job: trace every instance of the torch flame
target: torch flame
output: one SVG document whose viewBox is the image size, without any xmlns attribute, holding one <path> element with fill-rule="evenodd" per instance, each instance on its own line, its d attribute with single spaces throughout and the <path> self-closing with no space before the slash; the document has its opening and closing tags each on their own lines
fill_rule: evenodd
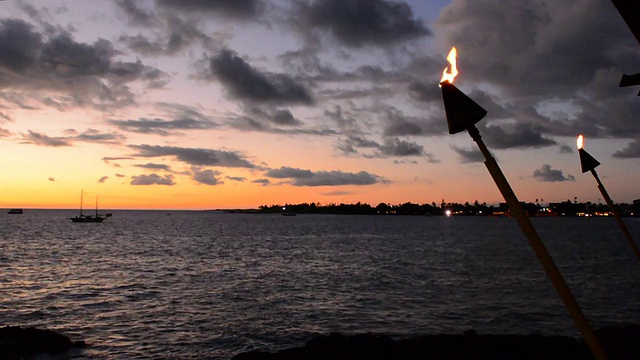
<svg viewBox="0 0 640 360">
<path fill-rule="evenodd" d="M 582 149 L 584 144 L 584 142 L 583 135 L 579 135 L 577 138 L 577 147 L 578 149 Z"/>
<path fill-rule="evenodd" d="M 447 61 L 449 62 L 450 66 L 446 67 L 443 71 L 442 79 L 441 79 L 440 83 L 449 82 L 451 85 L 458 74 L 457 63 L 457 51 L 456 47 L 452 47 L 447 57 Z"/>
</svg>

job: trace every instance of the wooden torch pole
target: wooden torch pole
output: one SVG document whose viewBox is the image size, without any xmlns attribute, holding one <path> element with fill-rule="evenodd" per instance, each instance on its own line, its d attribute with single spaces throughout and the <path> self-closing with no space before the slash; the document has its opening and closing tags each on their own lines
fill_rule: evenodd
<svg viewBox="0 0 640 360">
<path fill-rule="evenodd" d="M 467 129 L 472 138 L 479 147 L 486 160 L 485 164 L 495 182 L 507 203 L 512 213 L 516 219 L 521 229 L 528 239 L 530 245 L 544 268 L 545 272 L 555 288 L 572 318 L 579 329 L 583 338 L 590 349 L 595 359 L 600 360 L 606 360 L 607 356 L 588 321 L 584 315 L 575 298 L 568 287 L 563 277 L 529 219 L 526 213 L 509 184 L 496 161 L 491 154 L 482 140 L 479 130 L 473 125 Z"/>
<path fill-rule="evenodd" d="M 619 212 L 616 208 L 612 200 L 608 194 L 595 170 L 596 169 L 591 169 L 591 172 L 598 184 L 598 188 L 605 200 L 610 210 L 614 215 L 623 233 L 627 239 L 633 250 L 639 261 L 640 259 L 640 251 L 627 227 L 621 217 Z"/>
</svg>

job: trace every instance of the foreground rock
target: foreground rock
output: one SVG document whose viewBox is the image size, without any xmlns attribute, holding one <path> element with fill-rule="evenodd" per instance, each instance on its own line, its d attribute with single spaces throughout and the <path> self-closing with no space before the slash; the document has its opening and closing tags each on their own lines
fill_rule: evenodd
<svg viewBox="0 0 640 360">
<path fill-rule="evenodd" d="M 387 336 L 365 334 L 365 335 L 346 336 L 336 333 L 326 336 L 317 336 L 301 347 L 282 350 L 275 353 L 252 351 L 236 355 L 232 360 L 319 360 L 323 359 L 340 360 L 385 360 L 412 359 L 429 360 L 467 360 L 512 359 L 540 360 L 593 359 L 589 349 L 582 341 L 569 337 L 562 336 L 520 335 L 478 335 L 471 329 L 462 335 L 429 335 L 401 340 L 394 340 Z M 640 359 L 640 325 L 632 325 L 622 328 L 603 328 L 596 332 L 611 360 L 623 360 Z"/>
<path fill-rule="evenodd" d="M 31 357 L 40 354 L 53 354 L 67 351 L 73 347 L 83 347 L 85 342 L 81 341 L 72 342 L 68 337 L 50 330 L 44 330 L 31 327 L 29 328 L 23 328 L 16 326 L 7 326 L 0 329 L 0 358 L 5 359 L 18 359 Z"/>
</svg>

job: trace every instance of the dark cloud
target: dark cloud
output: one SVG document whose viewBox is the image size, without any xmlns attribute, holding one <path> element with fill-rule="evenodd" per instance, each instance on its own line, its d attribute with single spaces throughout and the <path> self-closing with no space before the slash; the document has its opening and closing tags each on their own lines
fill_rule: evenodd
<svg viewBox="0 0 640 360">
<path fill-rule="evenodd" d="M 344 139 L 339 141 L 336 147 L 346 155 L 357 154 L 359 153 L 357 149 L 376 149 L 380 148 L 380 144 L 374 141 L 358 135 L 351 135 Z"/>
<path fill-rule="evenodd" d="M 226 178 L 230 180 L 239 182 L 243 182 L 247 180 L 245 177 L 238 177 L 226 176 Z"/>
<path fill-rule="evenodd" d="M 318 30 L 328 32 L 341 43 L 349 47 L 376 46 L 386 46 L 432 34 L 420 19 L 415 19 L 411 8 L 405 1 L 371 0 L 317 0 L 310 3 L 300 1 L 296 2 L 297 8 L 293 16 L 297 17 L 293 21 L 298 24 L 299 30 L 306 34 L 311 30 Z"/>
<path fill-rule="evenodd" d="M 252 106 L 245 110 L 251 115 L 258 117 L 270 123 L 281 126 L 296 126 L 303 125 L 303 122 L 295 118 L 291 112 L 287 109 L 266 109 L 256 106 Z M 259 125 L 256 130 L 265 130 L 265 126 Z"/>
<path fill-rule="evenodd" d="M 288 125 L 288 126 L 301 124 L 301 121 L 295 119 L 291 112 L 286 109 L 282 109 L 284 110 L 277 110 L 274 114 L 272 118 L 275 123 L 279 125 Z"/>
<path fill-rule="evenodd" d="M 50 137 L 44 134 L 36 132 L 29 130 L 27 134 L 22 134 L 24 142 L 41 146 L 58 147 L 71 146 L 70 139 L 63 137 Z"/>
<path fill-rule="evenodd" d="M 566 145 L 561 145 L 559 148 L 558 153 L 563 154 L 568 154 L 573 153 L 575 152 L 573 147 Z"/>
<path fill-rule="evenodd" d="M 458 154 L 461 159 L 461 163 L 481 163 L 485 161 L 483 154 L 478 150 L 473 148 L 471 149 L 460 148 L 460 147 L 451 144 L 451 148 Z"/>
<path fill-rule="evenodd" d="M 31 25 L 21 20 L 13 19 L 1 19 L 0 24 L 0 88 L 10 87 L 15 94 L 12 98 L 2 97 L 20 108 L 35 107 L 28 102 L 33 101 L 62 110 L 78 107 L 92 107 L 102 110 L 108 108 L 134 105 L 136 96 L 129 88 L 131 82 L 141 82 L 150 87 L 161 87 L 167 82 L 168 75 L 157 69 L 145 65 L 140 62 L 126 62 L 114 60 L 119 54 L 110 42 L 100 38 L 92 44 L 76 42 L 70 33 L 60 29 L 54 28 L 42 35 Z"/>
<path fill-rule="evenodd" d="M 259 184 L 263 186 L 267 186 L 271 184 L 270 180 L 268 179 L 254 179 L 256 180 L 252 180 L 251 183 Z"/>
<path fill-rule="evenodd" d="M 286 167 L 282 167 L 279 169 L 271 169 L 264 174 L 268 177 L 280 179 L 292 179 L 292 185 L 297 186 L 330 186 L 353 185 L 370 185 L 385 181 L 381 177 L 363 171 L 356 173 L 348 173 L 340 171 L 323 171 L 313 172 L 309 170 Z"/>
<path fill-rule="evenodd" d="M 488 108 L 490 117 L 507 116 L 510 120 L 520 123 L 534 122 L 540 126 L 535 132 L 551 136 L 574 136 L 580 132 L 592 137 L 609 137 L 631 139 L 640 134 L 640 124 L 637 120 L 640 104 L 632 99 L 636 90 L 617 88 L 621 74 L 635 71 L 640 48 L 611 3 L 597 0 L 583 0 L 579 5 L 569 0 L 541 0 L 527 3 L 484 0 L 453 0 L 441 13 L 436 23 L 443 44 L 455 44 L 459 51 L 458 64 L 462 74 L 460 84 L 480 84 L 495 91 L 494 99 L 500 99 L 500 106 L 504 112 L 498 115 L 500 109 Z M 537 111 L 546 109 L 551 101 L 557 107 L 552 111 L 546 111 L 544 116 Z M 539 137 L 537 146 L 551 143 Z"/>
<path fill-rule="evenodd" d="M 158 170 L 171 171 L 171 167 L 165 164 L 149 163 L 145 163 L 147 164 L 134 164 L 133 166 L 142 168 L 147 169 Z"/>
<path fill-rule="evenodd" d="M 431 102 L 442 101 L 442 93 L 439 87 L 435 86 L 431 83 L 427 83 L 420 81 L 412 81 L 409 85 L 408 90 L 411 98 L 417 101 L 426 103 Z"/>
<path fill-rule="evenodd" d="M 114 132 L 104 133 L 98 130 L 94 129 L 88 129 L 82 133 L 76 135 L 73 139 L 77 141 L 106 144 L 120 144 L 125 143 L 126 137 L 120 134 Z"/>
<path fill-rule="evenodd" d="M 143 55 L 153 56 L 166 55 L 168 56 L 175 55 L 196 44 L 200 45 L 205 49 L 212 51 L 216 51 L 224 45 L 224 40 L 219 34 L 214 37 L 207 35 L 204 31 L 199 28 L 199 23 L 190 19 L 183 19 L 172 14 L 163 14 L 163 16 L 156 18 L 153 27 L 157 27 L 161 30 L 154 33 L 153 37 L 141 34 L 133 35 L 121 35 L 118 40 L 132 50 Z"/>
<path fill-rule="evenodd" d="M 640 138 L 636 138 L 630 143 L 629 143 L 627 147 L 614 153 L 612 156 L 618 158 L 640 158 Z"/>
<path fill-rule="evenodd" d="M 216 177 L 221 174 L 220 172 L 211 170 L 206 170 L 194 169 L 193 180 L 199 183 L 212 186 L 216 185 L 225 184 L 220 178 Z"/>
<path fill-rule="evenodd" d="M 99 180 L 98 178 L 98 183 L 103 183 L 110 177 L 108 176 L 105 176 L 101 177 Z"/>
<path fill-rule="evenodd" d="M 115 176 L 121 178 L 125 177 L 125 175 L 123 174 L 117 174 L 116 172 Z"/>
<path fill-rule="evenodd" d="M 420 156 L 425 155 L 424 147 L 414 142 L 410 142 L 396 138 L 385 138 L 384 145 L 380 146 L 379 148 L 381 155 L 386 156 L 397 156 L 401 157 L 408 156 Z"/>
<path fill-rule="evenodd" d="M 171 186 L 175 185 L 172 175 L 167 175 L 163 177 L 156 174 L 150 174 L 148 175 L 145 174 L 141 175 L 132 177 L 131 185 L 166 185 Z"/>
<path fill-rule="evenodd" d="M 262 0 L 157 0 L 156 3 L 159 8 L 171 11 L 182 11 L 194 13 L 217 14 L 226 17 L 231 17 L 237 19 L 246 19 L 253 18 L 261 14 L 265 5 Z"/>
<path fill-rule="evenodd" d="M 247 168 L 255 168 L 256 166 L 243 158 L 243 156 L 236 152 L 196 148 L 186 148 L 167 146 L 137 145 L 130 145 L 128 147 L 138 152 L 133 156 L 146 157 L 158 157 L 169 156 L 174 157 L 178 160 L 191 165 L 200 166 L 240 167 Z"/>
<path fill-rule="evenodd" d="M 38 54 L 38 50 L 42 45 L 42 38 L 40 34 L 36 33 L 31 25 L 21 20 L 13 19 L 2 19 L 0 22 L 0 65 L 15 71 L 20 72 L 24 71 L 34 64 Z"/>
<path fill-rule="evenodd" d="M 533 177 L 539 181 L 546 182 L 556 182 L 571 181 L 575 181 L 575 177 L 569 174 L 566 177 L 561 170 L 553 170 L 550 165 L 545 164 L 539 169 L 534 171 Z"/>
<path fill-rule="evenodd" d="M 516 123 L 514 124 L 486 126 L 479 124 L 480 132 L 487 143 L 492 147 L 498 149 L 503 149 L 518 148 L 522 149 L 529 148 L 538 148 L 557 145 L 556 141 L 550 138 L 544 137 L 540 132 L 535 129 L 535 126 L 529 123 Z"/>
<path fill-rule="evenodd" d="M 430 136 L 446 134 L 447 130 L 446 122 L 441 119 L 425 119 L 407 116 L 400 110 L 391 106 L 385 106 L 380 109 L 384 112 L 383 136 Z"/>
<path fill-rule="evenodd" d="M 302 85 L 298 83 L 292 78 L 284 74 L 264 73 L 254 68 L 246 62 L 233 51 L 226 49 L 220 52 L 216 57 L 211 59 L 210 64 L 210 71 L 225 87 L 231 96 L 240 100 L 261 103 L 306 104 L 313 104 L 312 94 Z"/>
<path fill-rule="evenodd" d="M 140 8 L 137 6 L 141 3 L 133 0 L 119 0 L 115 2 L 117 6 L 121 9 L 128 15 L 129 21 L 132 25 L 145 26 L 155 26 L 157 19 L 153 11 Z"/>
<path fill-rule="evenodd" d="M 153 119 L 140 118 L 139 120 L 109 120 L 108 122 L 122 130 L 139 133 L 155 134 L 163 136 L 176 135 L 180 135 L 180 133 L 167 130 L 195 130 L 210 129 L 215 127 L 218 125 L 211 121 L 185 118 L 172 120 L 165 120 L 157 118 Z"/>
</svg>

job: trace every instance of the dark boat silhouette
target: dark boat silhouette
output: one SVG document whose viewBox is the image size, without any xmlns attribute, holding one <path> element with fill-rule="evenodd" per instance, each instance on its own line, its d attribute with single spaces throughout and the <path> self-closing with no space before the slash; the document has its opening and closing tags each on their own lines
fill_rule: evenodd
<svg viewBox="0 0 640 360">
<path fill-rule="evenodd" d="M 10 209 L 8 212 L 8 214 L 23 214 L 23 210 L 21 209 Z"/>
<path fill-rule="evenodd" d="M 103 221 L 112 214 L 108 214 L 105 216 L 98 214 L 98 198 L 96 195 L 96 204 L 95 215 L 85 215 L 82 213 L 83 207 L 83 189 L 81 192 L 80 215 L 70 218 L 69 218 L 72 222 L 77 223 L 99 223 Z"/>
</svg>

